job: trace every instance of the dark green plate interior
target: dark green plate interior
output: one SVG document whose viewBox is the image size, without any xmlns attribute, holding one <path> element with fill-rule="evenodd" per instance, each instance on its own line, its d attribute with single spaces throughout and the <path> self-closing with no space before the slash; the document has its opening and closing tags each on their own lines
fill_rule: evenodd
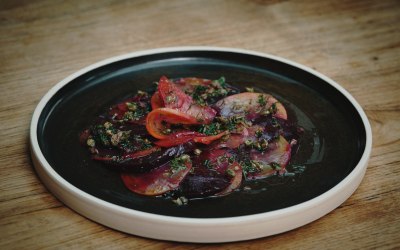
<svg viewBox="0 0 400 250">
<path fill-rule="evenodd" d="M 319 196 L 339 183 L 354 169 L 360 159 L 365 147 L 366 137 L 364 126 L 358 113 L 351 103 L 339 91 L 323 80 L 308 72 L 276 60 L 241 53 L 210 51 L 185 51 L 183 52 L 168 52 L 142 56 L 115 62 L 95 69 L 71 81 L 57 92 L 46 105 L 39 119 L 38 131 L 38 141 L 44 156 L 57 173 L 74 186 L 85 192 L 110 203 L 137 210 L 157 214 L 183 217 L 202 218 L 215 218 L 247 215 L 271 211 L 295 205 Z M 127 190 L 120 179 L 119 174 L 90 159 L 87 149 L 79 144 L 79 133 L 110 105 L 139 90 L 147 89 L 151 84 L 159 79 L 162 74 L 170 78 L 187 77 L 197 77 L 215 79 L 224 76 L 227 82 L 240 87 L 248 86 L 258 88 L 277 97 L 287 108 L 290 119 L 305 129 L 297 154 L 291 160 L 289 170 L 294 171 L 293 164 L 305 166 L 304 172 L 298 173 L 293 177 L 274 177 L 261 181 L 245 183 L 252 190 L 241 190 L 224 197 L 192 200 L 185 206 L 178 206 L 169 200 L 161 198 L 139 196 Z"/>
</svg>

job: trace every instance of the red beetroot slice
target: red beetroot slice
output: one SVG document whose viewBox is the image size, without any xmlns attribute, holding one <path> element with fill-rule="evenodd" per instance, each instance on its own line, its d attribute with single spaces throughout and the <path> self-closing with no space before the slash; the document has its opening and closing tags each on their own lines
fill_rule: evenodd
<svg viewBox="0 0 400 250">
<path fill-rule="evenodd" d="M 211 123 L 214 118 L 215 117 L 217 112 L 213 109 L 211 107 L 205 106 L 201 106 L 196 104 L 192 104 L 186 112 L 190 115 L 196 118 L 199 122 L 200 123 L 205 124 L 207 124 Z"/>
<path fill-rule="evenodd" d="M 125 155 L 125 157 L 118 156 L 116 150 L 106 152 L 105 150 L 101 150 L 97 156 L 96 154 L 97 160 L 102 160 L 106 164 L 124 171 L 137 173 L 140 172 L 148 172 L 153 169 L 157 168 L 162 165 L 171 160 L 172 157 L 177 157 L 180 155 L 193 151 L 194 147 L 194 143 L 190 142 L 187 142 L 174 147 L 162 148 L 153 152 L 149 154 L 138 157 L 130 158 Z M 115 155 L 115 157 L 111 156 Z"/>
<path fill-rule="evenodd" d="M 194 159 L 194 171 L 188 175 L 182 183 L 181 187 L 185 195 L 189 197 L 204 197 L 214 195 L 224 195 L 229 193 L 240 186 L 242 178 L 242 171 L 239 164 L 236 162 L 232 161 L 232 154 L 227 150 L 219 149 L 202 153 L 200 156 Z M 228 171 L 233 171 L 229 175 Z"/>
<path fill-rule="evenodd" d="M 151 104 L 152 110 L 159 108 L 165 107 L 164 106 L 164 104 L 159 94 L 159 91 L 156 91 L 151 98 Z"/>
<path fill-rule="evenodd" d="M 194 141 L 195 142 L 205 144 L 207 145 L 221 138 L 229 132 L 224 131 L 216 135 L 204 136 L 198 136 L 193 139 Z"/>
<path fill-rule="evenodd" d="M 174 82 L 180 89 L 186 93 L 192 94 L 197 86 L 207 86 L 211 84 L 212 80 L 200 78 L 190 77 L 186 78 L 181 78 L 174 80 Z"/>
<path fill-rule="evenodd" d="M 228 166 L 227 171 L 229 171 L 231 172 L 233 176 L 230 181 L 230 185 L 220 192 L 216 193 L 217 196 L 221 196 L 226 195 L 230 193 L 239 188 L 242 182 L 243 176 L 242 168 L 240 164 L 237 162 L 233 162 L 232 164 Z"/>
<path fill-rule="evenodd" d="M 235 161 L 235 155 L 228 150 L 224 149 L 218 149 L 214 150 L 207 152 L 209 153 L 204 156 L 210 158 L 210 163 L 213 169 L 214 169 L 221 174 L 230 176 L 230 184 L 226 188 L 219 192 L 214 195 L 220 196 L 225 195 L 230 193 L 236 189 L 241 185 L 243 175 L 241 165 Z"/>
<path fill-rule="evenodd" d="M 159 96 L 161 100 L 165 107 L 179 110 L 183 112 L 184 112 L 189 109 L 190 106 L 193 102 L 192 98 L 188 95 L 186 94 L 171 81 L 166 77 L 162 76 L 159 81 L 158 88 Z"/>
<path fill-rule="evenodd" d="M 285 109 L 283 105 L 279 102 L 272 96 L 268 94 L 260 93 L 245 92 L 238 94 L 232 95 L 218 101 L 214 106 L 218 110 L 220 115 L 224 117 L 239 116 L 245 116 L 249 120 L 253 120 L 259 117 L 263 113 L 270 109 L 273 104 L 275 104 L 277 110 L 274 116 L 285 120 L 287 119 L 287 114 Z"/>
<path fill-rule="evenodd" d="M 226 132 L 222 132 L 219 134 L 212 136 L 207 136 L 203 134 L 197 132 L 191 131 L 182 131 L 169 135 L 167 138 L 154 142 L 157 146 L 164 147 L 170 147 L 182 144 L 191 141 L 193 141 L 197 143 L 208 144 L 212 143 L 214 141 L 219 139 L 226 134 Z"/>
<path fill-rule="evenodd" d="M 261 171 L 257 172 L 252 172 L 247 174 L 246 179 L 260 179 L 268 177 L 275 174 L 277 171 L 282 174 L 286 172 L 285 168 L 290 159 L 291 151 L 291 146 L 284 137 L 280 136 L 279 138 L 269 144 L 269 149 L 265 152 L 260 152 L 256 150 L 252 150 L 250 154 L 250 159 L 255 162 L 260 164 L 262 167 Z M 276 169 L 273 165 L 274 163 L 279 164 L 280 169 Z"/>
<path fill-rule="evenodd" d="M 123 155 L 117 155 L 117 150 L 113 149 L 114 150 L 102 149 L 98 149 L 98 154 L 92 156 L 92 160 L 101 161 L 109 165 L 114 166 L 120 167 L 122 169 L 134 171 L 132 170 L 146 170 L 141 167 L 141 163 L 152 154 L 161 150 L 160 147 L 155 146 L 144 150 L 138 151 L 131 153 L 127 153 Z"/>
<path fill-rule="evenodd" d="M 149 155 L 154 152 L 158 151 L 161 149 L 158 147 L 151 147 L 151 148 L 138 151 L 131 153 L 127 153 L 123 155 L 118 157 L 120 161 L 123 161 L 127 159 L 135 159 Z M 103 152 L 108 152 L 105 150 L 101 150 L 101 149 L 98 151 L 102 153 L 94 156 L 93 159 L 98 160 L 111 160 L 114 158 L 111 156 L 100 156 L 103 155 L 111 155 Z M 114 150 L 110 151 L 111 153 L 112 151 L 116 152 L 115 148 Z"/>
<path fill-rule="evenodd" d="M 150 101 L 148 96 L 146 95 L 136 94 L 138 95 L 136 95 L 121 102 L 111 107 L 108 113 L 112 118 L 114 120 L 123 120 L 126 113 L 126 112 L 130 111 L 128 104 L 128 103 L 132 103 L 136 104 L 138 108 L 145 110 Z M 132 123 L 136 124 L 145 125 L 146 118 L 146 114 L 142 115 L 144 116 L 137 118 L 139 119 L 132 119 L 127 121 L 128 123 Z"/>
<path fill-rule="evenodd" d="M 160 195 L 177 188 L 185 177 L 188 174 L 192 167 L 192 162 L 185 162 L 185 168 L 179 170 L 175 172 L 171 166 L 169 162 L 157 168 L 145 173 L 136 174 L 132 174 L 122 173 L 121 177 L 126 187 L 133 192 L 143 195 L 150 196 L 155 196 Z"/>
<path fill-rule="evenodd" d="M 199 123 L 203 123 L 207 124 L 211 122 L 214 118 L 216 114 L 216 111 L 210 107 L 206 106 L 201 106 L 194 103 L 192 97 L 183 92 L 179 87 L 167 78 L 164 76 L 159 80 L 158 91 L 161 101 L 157 101 L 155 96 L 154 103 L 156 104 L 153 106 L 157 106 L 156 102 L 163 103 L 166 108 L 176 109 L 182 112 L 195 118 Z"/>
<path fill-rule="evenodd" d="M 243 127 L 242 133 L 231 133 L 229 137 L 226 141 L 223 141 L 217 145 L 215 146 L 218 148 L 222 148 L 226 147 L 232 149 L 238 148 L 240 145 L 244 144 L 246 140 L 249 140 L 254 141 L 257 139 L 256 135 L 257 131 L 261 131 L 262 133 L 264 132 L 264 128 L 262 126 L 258 125 L 253 125 L 255 126 L 247 127 L 249 128 Z"/>
<path fill-rule="evenodd" d="M 198 136 L 204 136 L 203 134 L 193 131 L 182 131 L 167 136 L 167 137 L 161 140 L 154 142 L 157 145 L 161 147 L 170 147 L 178 145 L 191 141 Z"/>
</svg>

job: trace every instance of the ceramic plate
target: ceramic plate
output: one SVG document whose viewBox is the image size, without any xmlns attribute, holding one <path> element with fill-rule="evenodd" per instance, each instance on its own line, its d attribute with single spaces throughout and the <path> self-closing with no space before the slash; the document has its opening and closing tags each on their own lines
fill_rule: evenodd
<svg viewBox="0 0 400 250">
<path fill-rule="evenodd" d="M 30 134 L 32 157 L 38 175 L 51 192 L 68 206 L 88 218 L 115 229 L 141 236 L 166 240 L 196 242 L 225 242 L 251 239 L 288 231 L 322 217 L 345 201 L 357 188 L 365 173 L 371 149 L 371 129 L 366 116 L 360 106 L 349 93 L 332 80 L 314 70 L 282 58 L 256 52 L 234 49 L 207 47 L 181 47 L 151 50 L 123 55 L 97 63 L 79 71 L 58 83 L 42 98 L 33 115 Z M 139 196 L 126 189 L 117 173 L 91 160 L 86 148 L 79 144 L 79 133 L 109 106 L 139 90 L 145 90 L 163 74 L 170 78 L 187 77 L 196 77 L 216 79 L 223 75 L 227 82 L 240 87 L 251 86 L 272 94 L 287 107 L 289 117 L 305 130 L 299 144 L 298 151 L 287 168 L 296 174 L 289 178 L 272 178 L 247 184 L 251 189 L 242 189 L 225 197 L 191 200 L 187 206 L 178 206 L 168 199 Z M 297 171 L 299 165 L 303 171 Z"/>
</svg>

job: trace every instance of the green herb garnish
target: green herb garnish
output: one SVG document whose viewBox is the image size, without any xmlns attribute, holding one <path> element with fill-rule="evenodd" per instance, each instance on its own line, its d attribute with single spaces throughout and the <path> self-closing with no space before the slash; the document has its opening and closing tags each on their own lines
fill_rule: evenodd
<svg viewBox="0 0 400 250">
<path fill-rule="evenodd" d="M 198 132 L 202 133 L 206 135 L 216 135 L 221 132 L 221 124 L 217 122 L 209 124 L 204 124 L 199 127 Z"/>
<path fill-rule="evenodd" d="M 269 164 L 271 165 L 270 166 L 275 170 L 277 170 L 277 171 L 282 169 L 280 164 L 276 163 L 277 162 L 273 162 Z"/>
<path fill-rule="evenodd" d="M 187 167 L 187 165 L 186 164 L 190 162 L 190 156 L 185 154 L 178 157 L 177 157 L 170 161 L 171 171 L 171 173 L 172 175 L 177 173 L 181 171 L 186 169 Z"/>
<path fill-rule="evenodd" d="M 264 107 L 267 103 L 263 94 L 261 94 L 259 95 L 257 101 L 259 105 L 260 103 L 260 106 Z"/>
<path fill-rule="evenodd" d="M 260 171 L 258 167 L 257 166 L 254 161 L 250 160 L 245 160 L 241 162 L 242 169 L 243 173 L 245 176 L 249 173 L 253 173 L 258 172 Z"/>
<path fill-rule="evenodd" d="M 210 169 L 212 167 L 211 164 L 210 159 L 209 161 L 208 159 L 204 161 L 204 166 Z"/>
<path fill-rule="evenodd" d="M 202 97 L 206 97 L 204 95 L 207 89 L 207 87 L 202 85 L 196 85 L 192 94 L 192 99 L 193 97 L 194 101 L 200 105 L 206 105 L 206 100 Z"/>
<path fill-rule="evenodd" d="M 224 76 L 221 76 L 217 81 L 223 89 L 224 88 L 226 87 L 226 80 Z"/>
</svg>

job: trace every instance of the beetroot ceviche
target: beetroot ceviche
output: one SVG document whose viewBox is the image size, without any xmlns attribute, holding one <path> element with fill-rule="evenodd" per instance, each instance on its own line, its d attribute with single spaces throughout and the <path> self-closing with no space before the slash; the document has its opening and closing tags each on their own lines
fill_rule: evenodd
<svg viewBox="0 0 400 250">
<path fill-rule="evenodd" d="M 278 177 L 283 178 L 290 175 L 286 167 L 295 153 L 302 129 L 291 122 L 282 103 L 271 95 L 266 93 L 257 93 L 250 86 L 242 90 L 227 83 L 223 77 L 217 80 L 211 80 L 199 78 L 185 78 L 169 79 L 163 76 L 152 91 L 139 91 L 134 95 L 110 107 L 88 128 L 81 133 L 80 140 L 90 151 L 92 159 L 120 172 L 123 183 L 131 191 L 139 195 L 169 197 L 179 205 L 186 204 L 190 199 L 223 196 L 247 187 L 247 183 L 267 178 Z"/>
</svg>

